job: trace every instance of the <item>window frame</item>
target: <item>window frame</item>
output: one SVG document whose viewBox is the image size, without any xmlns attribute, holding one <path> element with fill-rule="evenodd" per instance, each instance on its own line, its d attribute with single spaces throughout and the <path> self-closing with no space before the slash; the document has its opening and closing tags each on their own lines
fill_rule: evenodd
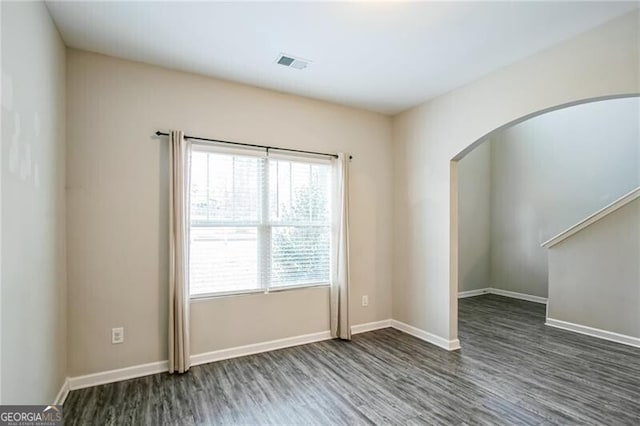
<svg viewBox="0 0 640 426">
<path fill-rule="evenodd" d="M 198 300 L 234 296 L 276 293 L 301 289 L 330 287 L 333 271 L 331 262 L 334 245 L 334 237 L 333 233 L 334 225 L 333 211 L 334 195 L 331 187 L 334 178 L 331 159 L 320 158 L 316 156 L 299 154 L 285 155 L 252 148 L 237 148 L 208 143 L 200 143 L 192 142 L 191 152 L 202 152 L 218 154 L 234 155 L 259 158 L 263 161 L 261 183 L 259 193 L 261 210 L 257 221 L 247 221 L 241 224 L 231 221 L 227 222 L 221 221 L 211 226 L 211 221 L 201 222 L 203 227 L 219 228 L 232 227 L 245 227 L 256 230 L 258 246 L 263 245 L 259 250 L 266 252 L 271 264 L 265 269 L 260 264 L 261 260 L 259 255 L 257 261 L 257 272 L 260 288 L 251 289 L 201 293 L 195 294 L 191 293 L 190 278 L 191 268 L 189 264 L 189 300 Z M 270 221 L 269 198 L 269 163 L 270 159 L 298 162 L 310 164 L 323 164 L 329 167 L 329 181 L 328 202 L 329 222 L 324 224 L 316 223 L 311 224 L 292 221 Z M 279 286 L 270 286 L 270 278 L 265 281 L 265 276 L 270 277 L 271 267 L 273 260 L 271 253 L 272 231 L 273 227 L 329 227 L 329 276 L 327 281 L 323 281 Z M 189 229 L 187 245 L 191 246 L 191 206 L 189 202 L 188 225 Z M 185 190 L 191 194 L 191 167 L 189 167 L 189 187 Z M 270 234 L 267 238 L 259 236 L 261 231 Z"/>
</svg>

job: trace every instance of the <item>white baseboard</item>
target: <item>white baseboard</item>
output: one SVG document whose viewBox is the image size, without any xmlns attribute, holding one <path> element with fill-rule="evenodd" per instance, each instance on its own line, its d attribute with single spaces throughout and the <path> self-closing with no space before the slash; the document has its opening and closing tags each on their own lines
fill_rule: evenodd
<svg viewBox="0 0 640 426">
<path fill-rule="evenodd" d="M 396 320 L 391 320 L 391 326 L 396 329 L 447 350 L 450 351 L 460 349 L 460 343 L 458 339 L 452 340 L 448 340 L 442 337 L 433 334 L 418 328 Z"/>
<path fill-rule="evenodd" d="M 68 395 L 70 390 L 69 383 L 69 379 L 67 378 L 66 377 L 53 403 L 53 405 L 63 405 Z"/>
<path fill-rule="evenodd" d="M 490 294 L 498 295 L 503 296 L 532 302 L 536 303 L 547 304 L 547 298 L 521 293 L 515 292 L 494 288 L 489 289 Z"/>
<path fill-rule="evenodd" d="M 486 288 L 460 292 L 458 294 L 458 298 L 463 298 L 477 296 L 485 294 L 491 294 L 498 295 L 506 297 L 528 301 L 536 303 L 546 304 L 549 300 L 546 298 L 532 295 L 510 291 L 505 290 L 491 287 Z"/>
<path fill-rule="evenodd" d="M 216 361 L 249 355 L 294 346 L 331 339 L 329 330 L 321 332 L 314 333 L 259 343 L 192 355 L 191 362 L 193 366 Z M 86 375 L 68 378 L 67 390 L 73 390 L 126 380 L 164 372 L 168 371 L 168 361 L 161 361 L 150 363 Z"/>
<path fill-rule="evenodd" d="M 265 352 L 332 339 L 329 330 L 320 332 L 280 339 L 192 355 L 190 360 L 192 366 Z M 69 391 L 151 375 L 168 371 L 168 361 L 161 361 L 68 378 L 56 400 L 64 401 Z M 406 324 L 389 319 L 351 326 L 352 334 L 357 334 L 384 328 L 392 327 L 448 350 L 460 349 L 458 340 L 449 341 L 440 337 Z"/>
<path fill-rule="evenodd" d="M 225 349 L 204 353 L 193 355 L 191 357 L 191 366 L 199 365 L 212 362 L 270 351 L 331 339 L 331 335 L 329 331 L 323 331 L 309 334 L 280 339 L 259 343 Z"/>
<path fill-rule="evenodd" d="M 70 390 L 74 390 L 110 383 L 136 378 L 168 371 L 168 361 L 159 361 L 156 362 L 117 369 L 75 377 L 70 377 L 68 380 Z"/>
<path fill-rule="evenodd" d="M 392 327 L 391 326 L 392 319 L 387 319 L 387 320 L 365 323 L 351 326 L 351 334 L 353 335 L 363 333 L 380 329 Z"/>
<path fill-rule="evenodd" d="M 630 336 L 604 330 L 577 324 L 554 319 L 550 318 L 546 318 L 545 325 L 590 336 L 618 343 L 640 348 L 640 338 Z"/>
<path fill-rule="evenodd" d="M 464 298 L 478 296 L 480 295 L 489 294 L 489 292 L 490 288 L 483 288 L 481 289 L 471 290 L 459 292 L 458 294 L 458 298 Z"/>
</svg>

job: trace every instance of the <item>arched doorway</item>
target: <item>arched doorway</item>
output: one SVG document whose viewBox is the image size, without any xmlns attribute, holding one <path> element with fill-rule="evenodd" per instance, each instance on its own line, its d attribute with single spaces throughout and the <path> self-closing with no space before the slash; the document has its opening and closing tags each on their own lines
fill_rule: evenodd
<svg viewBox="0 0 640 426">
<path fill-rule="evenodd" d="M 457 296 L 459 288 L 459 253 L 460 249 L 459 244 L 459 229 L 460 225 L 459 220 L 460 215 L 459 206 L 459 161 L 476 148 L 487 141 L 493 136 L 506 129 L 541 115 L 579 105 L 584 104 L 616 99 L 639 97 L 640 94 L 635 94 L 629 94 L 591 98 L 563 104 L 548 108 L 528 114 L 504 124 L 482 136 L 452 158 L 450 162 L 450 293 L 451 297 L 450 312 L 450 320 L 457 337 L 458 323 L 458 309 Z"/>
</svg>

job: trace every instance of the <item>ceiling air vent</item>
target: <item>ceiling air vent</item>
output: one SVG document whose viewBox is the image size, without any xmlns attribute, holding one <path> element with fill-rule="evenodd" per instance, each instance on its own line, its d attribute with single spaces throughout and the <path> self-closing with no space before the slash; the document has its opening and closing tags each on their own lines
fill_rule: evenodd
<svg viewBox="0 0 640 426">
<path fill-rule="evenodd" d="M 294 68 L 300 70 L 305 69 L 309 65 L 310 61 L 303 59 L 287 54 L 281 54 L 276 58 L 276 63 L 287 67 Z"/>
</svg>

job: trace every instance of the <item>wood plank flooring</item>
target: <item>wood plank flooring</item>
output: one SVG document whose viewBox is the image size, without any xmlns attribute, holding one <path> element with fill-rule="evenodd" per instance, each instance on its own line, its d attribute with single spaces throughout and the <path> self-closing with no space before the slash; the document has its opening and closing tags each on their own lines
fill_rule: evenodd
<svg viewBox="0 0 640 426">
<path fill-rule="evenodd" d="M 448 352 L 393 329 L 387 329 L 356 335 L 352 342 L 328 341 L 194 367 L 184 376 L 161 374 L 71 392 L 64 406 L 65 424 L 77 425 L 94 424 L 125 425 L 284 424 L 325 425 L 359 424 L 446 425 L 507 424 L 540 425 L 567 424 L 640 425 L 640 349 L 634 348 L 544 326 L 544 305 L 491 295 L 460 299 L 459 311 L 462 351 Z"/>
</svg>

